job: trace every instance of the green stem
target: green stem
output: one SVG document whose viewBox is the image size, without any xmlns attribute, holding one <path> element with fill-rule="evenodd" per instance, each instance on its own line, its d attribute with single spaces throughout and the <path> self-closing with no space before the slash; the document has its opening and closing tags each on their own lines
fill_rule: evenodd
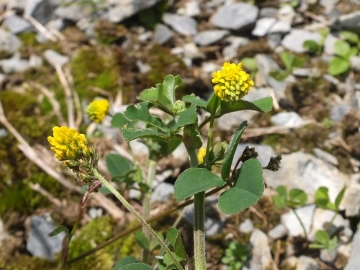
<svg viewBox="0 0 360 270">
<path fill-rule="evenodd" d="M 143 211 L 144 219 L 146 220 L 150 218 L 151 202 L 150 204 L 151 199 L 152 187 L 153 180 L 155 176 L 156 168 L 156 162 L 152 160 L 149 160 L 147 177 L 146 181 L 146 185 L 149 187 L 148 191 L 144 194 L 143 203 Z M 148 262 L 149 258 L 149 250 L 145 249 L 143 249 L 142 254 L 142 261 L 144 262 Z M 151 240 L 150 237 L 151 237 L 147 230 L 144 230 L 144 234 L 147 239 Z"/>
<path fill-rule="evenodd" d="M 338 213 L 338 210 L 336 210 L 334 215 L 330 221 L 325 228 L 325 231 L 328 232 L 336 217 Z"/>
<path fill-rule="evenodd" d="M 291 208 L 299 222 L 304 232 L 305 239 L 307 240 L 308 238 L 308 236 L 304 225 L 302 221 L 298 215 L 295 209 L 293 208 Z"/>
<path fill-rule="evenodd" d="M 97 168 L 93 168 L 92 170 L 94 175 L 101 183 L 103 185 L 108 188 L 111 193 L 126 207 L 128 211 L 132 213 L 135 217 L 142 225 L 144 227 L 145 227 L 150 234 L 158 243 L 165 251 L 169 256 L 173 262 L 176 267 L 180 270 L 183 270 L 183 267 L 181 265 L 177 260 L 174 255 L 167 246 L 164 242 L 156 233 L 145 220 L 128 202 L 107 180 L 95 169 Z"/>
</svg>

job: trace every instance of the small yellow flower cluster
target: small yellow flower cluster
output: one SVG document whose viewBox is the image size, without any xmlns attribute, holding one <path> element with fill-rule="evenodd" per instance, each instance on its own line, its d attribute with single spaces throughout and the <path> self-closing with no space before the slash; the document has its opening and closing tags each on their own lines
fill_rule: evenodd
<svg viewBox="0 0 360 270">
<path fill-rule="evenodd" d="M 199 149 L 197 156 L 198 160 L 198 163 L 201 164 L 204 162 L 204 158 L 206 154 L 206 148 L 203 148 Z"/>
<path fill-rule="evenodd" d="M 219 70 L 213 73 L 213 77 L 212 82 L 215 84 L 214 89 L 214 93 L 222 100 L 229 102 L 235 101 L 239 100 L 247 94 L 254 84 L 254 83 L 251 79 L 249 74 L 242 70 L 242 62 L 237 65 L 233 63 L 225 62 L 222 67 L 222 70 Z"/>
<path fill-rule="evenodd" d="M 64 126 L 60 127 L 56 126 L 53 129 L 53 137 L 49 136 L 47 139 L 51 146 L 51 148 L 55 153 L 55 157 L 60 161 L 64 161 L 69 160 L 76 161 L 85 157 L 90 156 L 94 153 L 93 149 L 88 146 L 87 140 L 84 134 L 80 134 L 77 130 Z"/>
<path fill-rule="evenodd" d="M 100 124 L 106 115 L 109 109 L 109 104 L 108 100 L 103 99 L 99 99 L 92 102 L 88 105 L 85 111 L 89 116 L 89 118 L 93 121 Z"/>
</svg>

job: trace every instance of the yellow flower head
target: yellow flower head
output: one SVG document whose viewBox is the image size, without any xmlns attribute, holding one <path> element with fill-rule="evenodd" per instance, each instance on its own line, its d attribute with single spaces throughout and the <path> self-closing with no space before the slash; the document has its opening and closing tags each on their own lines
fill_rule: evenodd
<svg viewBox="0 0 360 270">
<path fill-rule="evenodd" d="M 254 84 L 254 83 L 251 79 L 249 74 L 242 70 L 242 63 L 237 64 L 226 62 L 222 65 L 222 70 L 219 70 L 213 73 L 212 78 L 213 76 L 212 82 L 215 84 L 214 89 L 214 93 L 222 100 L 229 102 L 235 101 L 239 100 L 247 94 Z"/>
<path fill-rule="evenodd" d="M 86 138 L 84 134 L 80 134 L 77 130 L 64 126 L 60 127 L 56 126 L 53 129 L 53 137 L 49 136 L 47 139 L 51 146 L 51 149 L 55 152 L 55 156 L 59 161 L 72 160 L 77 160 L 82 158 L 88 156 L 93 153 L 93 148 L 88 147 L 88 143 Z"/>
<path fill-rule="evenodd" d="M 202 148 L 200 149 L 199 150 L 197 156 L 199 164 L 202 164 L 204 162 L 204 158 L 206 154 L 206 148 Z"/>
<path fill-rule="evenodd" d="M 103 99 L 99 99 L 92 102 L 88 105 L 85 111 L 89 116 L 89 118 L 93 121 L 97 123 L 101 123 L 107 113 L 109 108 L 109 104 L 108 100 Z"/>
</svg>

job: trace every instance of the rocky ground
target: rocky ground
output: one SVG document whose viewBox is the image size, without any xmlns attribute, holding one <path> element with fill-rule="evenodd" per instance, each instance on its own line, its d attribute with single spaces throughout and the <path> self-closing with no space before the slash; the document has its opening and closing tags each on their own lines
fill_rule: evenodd
<svg viewBox="0 0 360 270">
<path fill-rule="evenodd" d="M 73 120 L 75 126 L 84 131 L 104 156 L 111 151 L 129 155 L 129 148 L 106 118 L 102 125 L 91 124 L 81 110 L 96 97 L 109 98 L 112 114 L 121 111 L 143 90 L 161 82 L 166 74 L 180 75 L 183 81 L 180 95 L 191 93 L 207 98 L 212 93 L 211 76 L 226 61 L 241 62 L 254 79 L 255 87 L 245 99 L 253 100 L 272 95 L 274 102 L 273 112 L 265 115 L 252 112 L 234 112 L 217 120 L 215 134 L 218 140 L 229 140 L 237 125 L 246 119 L 250 124 L 237 151 L 238 157 L 246 146 L 255 147 L 262 164 L 266 165 L 271 156 L 282 154 L 281 169 L 277 172 L 263 172 L 267 188 L 263 197 L 257 205 L 233 217 L 228 217 L 217 212 L 216 198 L 209 197 L 206 223 L 208 239 L 207 255 L 210 269 L 228 269 L 221 260 L 232 239 L 252 247 L 244 269 L 360 269 L 360 259 L 356 251 L 360 249 L 359 217 L 360 213 L 360 42 L 360 1 L 354 0 L 245 1 L 226 0 L 134 1 L 111 0 L 97 1 L 36 0 L 0 0 L 1 19 L 0 38 L 0 98 L 3 110 L 0 110 L 0 269 L 56 269 L 56 263 L 51 262 L 61 249 L 62 234 L 52 238 L 45 237 L 54 227 L 54 223 L 71 227 L 75 222 L 81 196 L 80 189 L 69 182 L 67 173 L 55 163 L 46 140 L 53 126 L 68 124 L 65 96 L 69 93 L 74 97 L 74 110 L 78 112 Z M 129 226 L 128 219 L 121 207 L 114 204 L 110 198 L 100 195 L 90 202 L 78 234 L 71 249 L 71 259 L 98 245 Z M 188 165 L 185 150 L 180 147 L 169 157 L 159 162 L 153 187 L 152 202 L 154 215 L 172 205 L 173 180 Z M 112 269 L 115 259 L 140 253 L 130 236 L 77 264 L 73 264 L 71 269 Z M 272 196 L 281 185 L 304 190 L 307 195 L 306 205 L 297 208 L 295 212 L 275 207 Z M 332 203 L 344 186 L 345 193 L 339 207 L 339 214 L 333 219 L 335 211 L 321 208 L 314 201 L 314 196 L 319 187 L 327 187 Z M 310 249 L 308 244 L 315 241 L 316 230 L 327 228 L 331 224 L 331 237 L 339 238 L 336 247 L 330 252 L 326 249 Z M 180 224 L 185 244 L 191 254 L 191 236 L 192 208 L 187 208 Z M 146 164 L 150 149 L 135 140 L 129 145 L 141 164 Z M 175 221 L 176 215 L 156 224 L 157 230 L 165 230 Z M 139 194 L 132 190 L 125 195 L 140 209 Z M 295 213 L 303 220 L 306 234 L 297 219 Z"/>
</svg>

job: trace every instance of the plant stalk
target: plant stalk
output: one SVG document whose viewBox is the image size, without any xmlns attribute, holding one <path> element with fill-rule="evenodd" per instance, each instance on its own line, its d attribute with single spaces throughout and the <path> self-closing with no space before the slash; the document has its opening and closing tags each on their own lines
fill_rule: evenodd
<svg viewBox="0 0 360 270">
<path fill-rule="evenodd" d="M 167 246 L 164 242 L 156 233 L 145 220 L 128 202 L 107 180 L 98 172 L 96 168 L 93 168 L 92 171 L 94 175 L 101 183 L 103 185 L 108 188 L 111 193 L 126 207 L 128 211 L 132 213 L 135 217 L 142 225 L 144 227 L 145 227 L 150 234 L 154 238 L 170 257 L 174 264 L 179 270 L 183 270 L 183 268 L 179 262 L 177 260 L 174 255 Z"/>
<path fill-rule="evenodd" d="M 304 232 L 304 236 L 307 241 L 308 237 L 308 236 L 304 225 L 302 221 L 298 215 L 295 209 L 293 208 L 291 208 L 299 222 Z"/>
</svg>

